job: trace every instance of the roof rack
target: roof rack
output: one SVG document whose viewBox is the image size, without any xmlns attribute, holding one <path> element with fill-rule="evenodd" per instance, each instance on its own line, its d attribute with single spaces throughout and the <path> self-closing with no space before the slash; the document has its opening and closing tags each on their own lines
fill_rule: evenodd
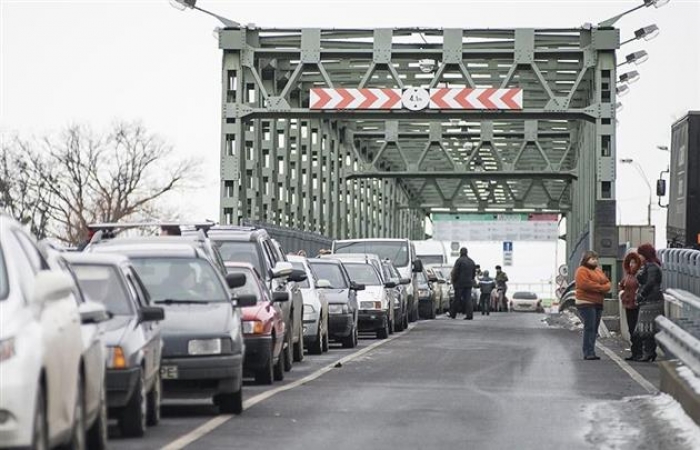
<svg viewBox="0 0 700 450">
<path fill-rule="evenodd" d="M 121 230 L 152 227 L 169 228 L 176 227 L 188 229 L 187 228 L 198 230 L 207 230 L 216 225 L 216 222 L 212 221 L 196 222 L 163 222 L 154 221 L 150 222 L 117 222 L 93 223 L 88 225 L 88 229 L 96 231 L 101 230 L 113 230 L 117 229 Z"/>
</svg>

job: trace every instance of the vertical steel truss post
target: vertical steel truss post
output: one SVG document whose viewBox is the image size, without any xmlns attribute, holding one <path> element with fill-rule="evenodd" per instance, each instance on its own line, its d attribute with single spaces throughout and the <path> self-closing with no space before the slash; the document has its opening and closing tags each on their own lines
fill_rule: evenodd
<svg viewBox="0 0 700 450">
<path fill-rule="evenodd" d="M 317 232 L 336 238 L 385 236 L 422 238 L 425 215 L 435 211 L 555 211 L 567 215 L 569 259 L 574 262 L 580 252 L 591 246 L 605 258 L 612 258 L 616 249 L 614 184 L 615 162 L 615 50 L 620 46 L 617 29 L 503 30 L 409 29 L 346 30 L 226 28 L 219 35 L 222 57 L 221 221 L 229 224 L 251 219 Z M 428 88 L 522 87 L 523 111 L 473 110 L 320 111 L 308 109 L 311 88 L 405 88 L 410 86 Z M 419 65 L 420 60 L 434 61 L 427 73 Z"/>
</svg>

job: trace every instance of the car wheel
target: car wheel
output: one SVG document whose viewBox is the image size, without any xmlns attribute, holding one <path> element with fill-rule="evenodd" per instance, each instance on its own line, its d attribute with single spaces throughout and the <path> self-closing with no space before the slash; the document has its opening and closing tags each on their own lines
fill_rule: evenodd
<svg viewBox="0 0 700 450">
<path fill-rule="evenodd" d="M 154 426 L 159 424 L 161 417 L 162 380 L 159 373 L 157 373 L 153 386 L 147 397 L 147 426 Z"/>
<path fill-rule="evenodd" d="M 322 351 L 324 352 L 328 352 L 329 350 L 329 339 L 328 326 L 326 326 L 326 331 L 323 336 Z"/>
<path fill-rule="evenodd" d="M 304 357 L 303 334 L 303 329 L 300 325 L 299 329 L 298 342 L 294 345 L 293 350 L 293 354 L 294 362 L 299 362 L 303 361 Z"/>
<path fill-rule="evenodd" d="M 381 329 L 377 331 L 376 335 L 378 339 L 387 339 L 389 334 L 389 323 L 388 318 L 384 325 Z"/>
<path fill-rule="evenodd" d="M 40 383 L 38 388 L 33 423 L 32 450 L 49 450 L 48 433 L 48 426 L 46 414 L 46 403 L 43 385 Z"/>
<path fill-rule="evenodd" d="M 243 409 L 243 402 L 242 387 L 235 392 L 223 394 L 219 394 L 215 397 L 214 401 L 218 406 L 221 413 L 226 414 L 233 414 L 238 415 L 242 413 Z"/>
<path fill-rule="evenodd" d="M 435 319 L 436 317 L 436 312 L 435 308 L 431 307 L 431 310 L 429 316 L 430 319 Z"/>
<path fill-rule="evenodd" d="M 316 337 L 312 344 L 310 345 L 309 349 L 309 353 L 317 355 L 323 353 L 323 334 L 322 336 L 320 321 L 319 324 Z"/>
<path fill-rule="evenodd" d="M 287 347 L 283 349 L 284 355 L 284 370 L 287 372 L 291 371 L 293 358 L 292 355 L 292 346 L 291 331 L 289 331 L 285 334 L 286 336 L 284 346 Z"/>
<path fill-rule="evenodd" d="M 87 447 L 91 450 L 104 450 L 107 448 L 108 432 L 108 421 L 106 401 L 106 387 L 103 385 L 101 392 L 100 403 L 100 410 L 98 416 L 92 426 L 88 431 L 87 436 Z"/>
<path fill-rule="evenodd" d="M 84 390 L 82 374 L 79 374 L 78 379 L 78 384 L 74 409 L 73 425 L 69 444 L 67 448 L 74 450 L 86 450 L 86 426 L 85 409 Z"/>
<path fill-rule="evenodd" d="M 342 344 L 343 348 L 354 348 L 357 344 L 357 331 L 356 327 L 354 327 L 350 334 L 342 339 Z"/>
<path fill-rule="evenodd" d="M 147 427 L 146 421 L 147 411 L 147 395 L 145 388 L 143 369 L 141 368 L 133 394 L 126 406 L 123 410 L 119 419 L 119 427 L 123 436 L 130 437 L 140 437 L 144 435 Z"/>
<path fill-rule="evenodd" d="M 286 353 L 284 350 L 281 350 L 279 356 L 278 360 L 273 369 L 273 377 L 275 381 L 280 381 L 284 380 L 284 368 Z"/>
<path fill-rule="evenodd" d="M 268 361 L 265 367 L 258 369 L 255 374 L 255 379 L 257 384 L 267 385 L 271 385 L 273 383 L 274 373 L 273 360 L 274 350 L 273 345 L 271 345 L 269 355 Z"/>
<path fill-rule="evenodd" d="M 408 316 L 408 312 L 406 311 L 404 311 L 402 330 L 402 331 L 407 329 L 409 324 Z"/>
</svg>

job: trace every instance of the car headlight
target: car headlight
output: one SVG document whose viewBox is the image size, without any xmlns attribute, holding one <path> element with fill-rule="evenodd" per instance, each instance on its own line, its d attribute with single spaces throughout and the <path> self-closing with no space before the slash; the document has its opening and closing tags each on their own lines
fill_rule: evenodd
<svg viewBox="0 0 700 450">
<path fill-rule="evenodd" d="M 188 343 L 188 355 L 207 355 L 222 354 L 222 340 L 218 338 L 215 339 L 206 339 L 190 340 Z"/>
<path fill-rule="evenodd" d="M 349 313 L 349 309 L 347 305 L 345 304 L 330 304 L 329 307 L 329 313 L 332 314 L 345 314 Z"/>
<path fill-rule="evenodd" d="M 0 362 L 6 361 L 15 355 L 15 338 L 9 338 L 4 340 L 0 341 Z"/>
<path fill-rule="evenodd" d="M 382 302 L 380 301 L 364 301 L 360 302 L 360 308 L 363 310 L 381 310 L 382 308 Z"/>
<path fill-rule="evenodd" d="M 243 329 L 243 334 L 260 334 L 264 333 L 264 325 L 262 321 L 242 321 Z"/>
<path fill-rule="evenodd" d="M 122 348 L 118 346 L 113 347 L 107 347 L 107 369 L 123 369 L 128 368 L 128 363 L 126 359 L 125 354 Z"/>
</svg>

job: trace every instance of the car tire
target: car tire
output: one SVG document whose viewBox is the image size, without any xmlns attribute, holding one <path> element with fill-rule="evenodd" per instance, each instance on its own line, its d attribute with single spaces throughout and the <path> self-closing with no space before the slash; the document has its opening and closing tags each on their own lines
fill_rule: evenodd
<svg viewBox="0 0 700 450">
<path fill-rule="evenodd" d="M 321 325 L 319 320 L 319 324 L 316 337 L 312 344 L 309 347 L 309 353 L 317 355 L 322 354 L 323 350 L 323 336 L 321 330 Z"/>
<path fill-rule="evenodd" d="M 103 385 L 101 393 L 100 404 L 100 411 L 95 421 L 87 433 L 87 448 L 91 450 L 104 450 L 107 448 L 108 434 L 108 420 L 106 398 L 106 387 Z"/>
<path fill-rule="evenodd" d="M 322 351 L 323 352 L 328 352 L 329 350 L 329 339 L 328 326 L 326 326 L 326 331 L 323 336 Z"/>
<path fill-rule="evenodd" d="M 286 354 L 284 350 L 281 350 L 278 359 L 277 363 L 273 366 L 273 377 L 275 381 L 280 381 L 284 380 L 284 374 L 285 370 L 284 369 Z M 274 355 L 274 349 L 273 352 Z"/>
<path fill-rule="evenodd" d="M 273 383 L 274 375 L 274 367 L 273 361 L 274 349 L 271 344 L 268 360 L 265 367 L 258 369 L 255 373 L 255 380 L 257 384 L 264 385 L 270 385 Z"/>
<path fill-rule="evenodd" d="M 386 322 L 384 325 L 381 329 L 377 331 L 376 335 L 378 339 L 387 339 L 389 335 L 389 323 L 388 318 Z"/>
<path fill-rule="evenodd" d="M 409 325 L 408 313 L 405 310 L 404 314 L 403 319 L 402 331 L 407 329 Z"/>
<path fill-rule="evenodd" d="M 39 382 L 35 407 L 33 423 L 32 450 L 49 450 L 48 422 L 46 412 L 46 398 L 43 384 Z"/>
<path fill-rule="evenodd" d="M 357 344 L 357 329 L 358 328 L 354 327 L 350 334 L 342 339 L 342 344 L 343 348 L 355 348 Z"/>
<path fill-rule="evenodd" d="M 161 417 L 162 380 L 159 371 L 154 381 L 153 386 L 147 397 L 147 407 L 146 422 L 147 426 L 155 426 L 159 424 Z"/>
<path fill-rule="evenodd" d="M 82 373 L 78 375 L 78 384 L 76 394 L 76 399 L 74 409 L 73 425 L 71 432 L 70 440 L 66 448 L 73 450 L 87 450 L 86 434 L 85 399 Z"/>
<path fill-rule="evenodd" d="M 431 310 L 429 316 L 430 319 L 435 319 L 436 317 L 436 312 L 435 308 L 431 307 Z"/>
<path fill-rule="evenodd" d="M 284 355 L 284 371 L 287 372 L 291 371 L 293 358 L 292 355 L 292 347 L 291 330 L 284 334 L 286 335 L 284 346 L 287 347 L 283 349 Z"/>
<path fill-rule="evenodd" d="M 293 358 L 294 362 L 299 362 L 303 361 L 304 357 L 303 333 L 303 329 L 300 325 L 299 330 L 298 341 L 293 347 Z"/>
<path fill-rule="evenodd" d="M 147 410 L 147 396 L 145 390 L 145 384 L 143 370 L 141 368 L 133 394 L 122 411 L 119 420 L 119 427 L 123 436 L 128 437 L 142 437 L 145 433 L 147 426 L 146 422 Z"/>
<path fill-rule="evenodd" d="M 221 413 L 224 414 L 231 414 L 240 415 L 243 410 L 243 400 L 242 387 L 235 392 L 231 393 L 219 394 L 215 396 L 214 401 L 218 406 Z"/>
</svg>

